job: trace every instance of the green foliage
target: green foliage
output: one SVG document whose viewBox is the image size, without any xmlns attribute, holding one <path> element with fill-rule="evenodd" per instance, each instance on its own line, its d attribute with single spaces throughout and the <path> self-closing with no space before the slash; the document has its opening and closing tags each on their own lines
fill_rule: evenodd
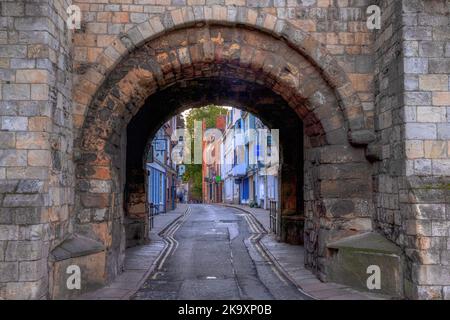
<svg viewBox="0 0 450 320">
<path fill-rule="evenodd" d="M 216 120 L 219 115 L 224 115 L 227 113 L 227 109 L 219 106 L 210 105 L 201 108 L 191 109 L 186 117 L 186 127 L 189 131 L 192 137 L 194 136 L 194 121 L 205 121 L 206 128 L 214 128 L 216 125 Z M 191 191 L 193 196 L 198 198 L 202 198 L 202 164 L 186 164 L 186 170 L 183 177 L 183 182 L 191 181 Z M 194 150 L 193 144 L 190 149 Z M 192 139 L 192 144 L 194 140 Z"/>
<path fill-rule="evenodd" d="M 189 131 L 193 134 L 194 126 L 194 121 L 200 121 L 204 120 L 207 128 L 214 128 L 216 125 L 216 120 L 219 115 L 224 115 L 227 113 L 227 109 L 219 106 L 212 105 L 208 105 L 208 106 L 200 108 L 192 109 L 189 112 L 186 118 L 186 126 Z"/>
</svg>

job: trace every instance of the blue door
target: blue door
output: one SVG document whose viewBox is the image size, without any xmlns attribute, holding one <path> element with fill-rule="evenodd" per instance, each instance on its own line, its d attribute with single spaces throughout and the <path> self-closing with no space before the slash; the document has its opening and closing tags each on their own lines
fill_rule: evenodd
<svg viewBox="0 0 450 320">
<path fill-rule="evenodd" d="M 247 200 L 249 199 L 249 182 L 248 178 L 246 178 L 243 180 L 242 187 L 242 200 L 246 201 Z"/>
</svg>

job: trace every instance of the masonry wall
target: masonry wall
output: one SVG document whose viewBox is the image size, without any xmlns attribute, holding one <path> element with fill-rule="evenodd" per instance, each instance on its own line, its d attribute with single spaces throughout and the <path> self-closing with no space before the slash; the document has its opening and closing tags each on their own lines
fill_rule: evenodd
<svg viewBox="0 0 450 320">
<path fill-rule="evenodd" d="M 113 41 L 134 26 L 155 16 L 160 16 L 163 20 L 170 10 L 189 7 L 194 13 L 196 6 L 207 5 L 226 5 L 245 6 L 258 10 L 261 18 L 266 14 L 271 14 L 279 18 L 288 20 L 298 27 L 310 33 L 315 38 L 326 45 L 327 50 L 334 55 L 346 72 L 363 102 L 365 118 L 369 125 L 373 126 L 373 62 L 371 45 L 373 40 L 373 33 L 366 28 L 365 12 L 367 7 L 375 1 L 367 0 L 251 0 L 126 0 L 121 1 L 113 0 L 103 0 L 81 1 L 74 1 L 83 11 L 82 29 L 74 34 L 74 83 L 78 79 L 77 74 L 81 74 L 87 67 L 96 62 L 103 49 L 107 48 Z M 83 105 L 87 97 L 83 92 L 74 92 L 74 98 L 73 111 L 75 128 L 80 128 L 84 120 L 85 109 Z M 93 78 L 91 82 L 83 83 L 87 93 L 98 79 Z"/>
<path fill-rule="evenodd" d="M 406 256 L 406 294 L 411 298 L 434 299 L 449 298 L 449 228 L 448 216 L 450 163 L 449 156 L 449 108 L 450 101 L 449 86 L 449 47 L 450 32 L 448 16 L 450 5 L 447 1 L 380 1 L 383 13 L 382 30 L 377 32 L 375 45 L 376 55 L 375 89 L 376 97 L 376 128 L 378 135 L 378 142 L 369 148 L 380 162 L 375 163 L 374 180 L 377 191 L 375 195 L 376 214 L 375 221 L 378 229 L 404 249 Z"/>
<path fill-rule="evenodd" d="M 73 171 L 71 161 L 72 156 L 71 117 L 70 102 L 71 98 L 70 47 L 71 40 L 65 22 L 65 12 L 70 2 L 62 0 L 54 1 L 14 1 L 0 2 L 0 117 L 1 121 L 0 142 L 0 297 L 37 299 L 46 297 L 48 288 L 48 273 L 47 262 L 50 250 L 69 234 L 69 205 L 71 201 Z"/>
<path fill-rule="evenodd" d="M 404 77 L 403 82 L 404 90 L 404 131 L 406 164 L 405 173 L 406 179 L 400 190 L 400 208 L 406 218 L 405 231 L 407 241 L 406 256 L 412 261 L 411 274 L 413 285 L 412 297 L 423 299 L 450 299 L 450 152 L 450 84 L 449 80 L 450 68 L 450 1 L 403 1 L 403 50 L 404 58 L 403 65 Z"/>
</svg>

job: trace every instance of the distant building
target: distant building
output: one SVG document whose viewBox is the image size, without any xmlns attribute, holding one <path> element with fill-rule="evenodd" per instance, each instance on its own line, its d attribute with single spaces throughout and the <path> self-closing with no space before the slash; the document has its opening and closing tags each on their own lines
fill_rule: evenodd
<svg viewBox="0 0 450 320">
<path fill-rule="evenodd" d="M 227 203 L 242 204 L 246 204 L 263 208 L 268 210 L 270 201 L 277 201 L 278 197 L 278 161 L 270 161 L 272 149 L 272 137 L 266 126 L 255 116 L 247 112 L 233 108 L 227 113 L 226 120 L 226 128 L 223 135 L 221 149 L 221 175 L 223 179 L 223 202 Z"/>
<path fill-rule="evenodd" d="M 216 127 L 208 131 L 203 121 L 203 128 L 204 136 L 203 143 L 202 180 L 203 202 L 206 203 L 221 203 L 223 200 L 222 194 L 223 190 L 223 183 L 221 175 L 221 164 L 222 136 L 225 129 L 226 121 L 226 117 L 223 115 L 216 118 Z"/>
<path fill-rule="evenodd" d="M 177 165 L 172 159 L 172 151 L 179 141 L 172 141 L 172 135 L 177 127 L 177 123 L 180 117 L 173 117 L 160 128 L 156 134 L 152 142 L 147 163 L 148 195 L 148 202 L 153 209 L 155 213 L 160 213 L 175 209 L 176 205 L 176 192 L 178 181 Z"/>
</svg>

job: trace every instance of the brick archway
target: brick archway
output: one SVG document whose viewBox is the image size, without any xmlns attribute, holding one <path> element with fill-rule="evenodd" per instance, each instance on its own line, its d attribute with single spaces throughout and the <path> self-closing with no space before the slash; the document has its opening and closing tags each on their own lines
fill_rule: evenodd
<svg viewBox="0 0 450 320">
<path fill-rule="evenodd" d="M 97 71 L 91 69 L 86 72 L 86 77 L 96 73 L 98 81 L 97 85 L 86 85 L 86 79 L 79 81 L 77 101 L 89 105 L 75 146 L 78 150 L 76 204 L 76 231 L 102 241 L 107 248 L 106 275 L 113 278 L 120 270 L 123 258 L 123 208 L 127 209 L 126 185 L 125 158 L 125 131 L 128 124 L 152 95 L 189 80 L 218 78 L 258 84 L 279 98 L 303 122 L 307 143 L 305 147 L 305 170 L 308 174 L 304 182 L 307 264 L 325 278 L 326 256 L 325 241 L 371 229 L 372 207 L 370 178 L 366 173 L 371 168 L 365 157 L 363 148 L 356 148 L 351 144 L 366 145 L 373 136 L 365 126 L 360 103 L 343 72 L 330 60 L 325 73 L 321 68 L 328 59 L 326 53 L 300 31 L 284 26 L 282 34 L 303 38 L 302 44 L 313 50 L 320 63 L 312 63 L 312 58 L 299 53 L 299 45 L 293 46 L 293 42 L 276 36 L 267 29 L 255 30 L 231 25 L 215 24 L 217 18 L 196 26 L 180 23 L 171 27 L 172 32 L 156 33 L 160 36 L 146 42 L 142 39 L 128 47 L 132 51 L 117 64 L 110 59 L 100 58 Z M 157 23 L 153 21 L 138 27 L 113 45 L 117 47 L 136 38 L 136 32 Z M 235 97 L 234 102 L 251 104 L 242 92 Z M 264 26 L 272 19 L 266 15 Z M 122 56 L 113 54 L 118 62 Z M 164 105 L 154 107 L 164 111 Z M 294 164 L 285 170 L 296 169 Z M 104 53 L 111 54 L 112 47 Z M 296 210 L 288 207 L 285 212 Z M 141 204 L 141 210 L 145 210 L 145 204 Z M 167 116 L 174 110 L 167 110 Z M 177 15 L 172 11 L 173 20 Z"/>
</svg>

